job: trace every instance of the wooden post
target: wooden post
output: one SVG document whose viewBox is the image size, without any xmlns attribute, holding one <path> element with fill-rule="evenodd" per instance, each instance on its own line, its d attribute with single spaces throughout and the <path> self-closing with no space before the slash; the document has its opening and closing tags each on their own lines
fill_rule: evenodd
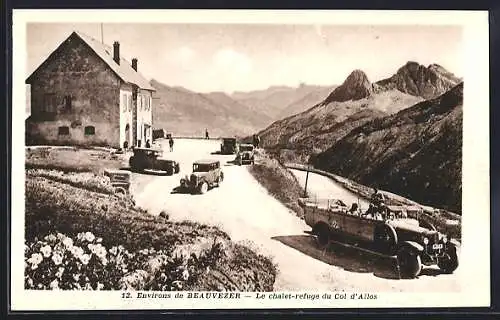
<svg viewBox="0 0 500 320">
<path fill-rule="evenodd" d="M 306 174 L 305 188 L 304 191 L 304 197 L 307 197 L 307 191 L 308 179 L 310 167 L 308 164 Z"/>
</svg>

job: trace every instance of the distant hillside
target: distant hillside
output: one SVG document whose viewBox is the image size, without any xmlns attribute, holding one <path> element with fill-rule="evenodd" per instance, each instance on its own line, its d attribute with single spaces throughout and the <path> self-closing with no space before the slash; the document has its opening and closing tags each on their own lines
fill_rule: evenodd
<svg viewBox="0 0 500 320">
<path fill-rule="evenodd" d="M 356 128 L 334 143 L 324 152 L 319 154 L 313 161 L 316 167 L 341 175 L 368 185 L 391 191 L 425 204 L 432 205 L 461 213 L 461 199 L 462 185 L 461 181 L 462 153 L 463 82 L 448 91 L 437 98 L 424 101 L 390 116 L 374 119 Z"/>
<path fill-rule="evenodd" d="M 276 120 L 307 109 L 311 105 L 305 104 L 294 104 L 303 99 L 310 94 L 321 94 L 325 90 L 331 91 L 331 87 L 318 86 L 302 84 L 298 87 L 276 86 L 272 86 L 267 89 L 247 92 L 234 92 L 230 97 L 251 108 L 255 112 L 267 115 L 271 119 Z M 318 103 L 324 99 L 326 95 L 317 100 L 309 100 L 304 102 Z M 288 110 L 292 104 L 293 109 Z"/>
<path fill-rule="evenodd" d="M 310 92 L 301 98 L 293 102 L 287 106 L 283 109 L 281 111 L 275 118 L 282 119 L 302 112 L 308 109 L 312 106 L 317 104 L 324 100 L 329 94 L 333 90 L 334 90 L 336 86 L 330 87 L 320 87 Z"/>
<path fill-rule="evenodd" d="M 458 83 L 458 79 L 445 70 L 434 65 L 427 67 L 409 61 L 391 77 L 372 84 L 362 70 L 354 70 L 341 85 L 337 87 L 323 100 L 305 111 L 275 122 L 259 133 L 264 147 L 285 160 L 292 161 L 307 162 L 310 156 L 322 152 L 349 133 L 352 129 L 376 118 L 389 115 L 411 106 L 421 101 L 432 93 L 441 94 Z"/>
<path fill-rule="evenodd" d="M 271 122 L 270 118 L 263 114 L 253 111 L 242 103 L 236 101 L 224 93 L 218 92 L 206 94 L 196 93 L 181 87 L 171 87 L 152 79 L 151 85 L 158 91 L 154 93 L 155 108 L 153 108 L 153 124 L 155 128 L 162 128 L 177 135 L 198 136 L 202 136 L 207 128 L 211 136 L 225 136 L 246 135 L 254 133 Z"/>
</svg>

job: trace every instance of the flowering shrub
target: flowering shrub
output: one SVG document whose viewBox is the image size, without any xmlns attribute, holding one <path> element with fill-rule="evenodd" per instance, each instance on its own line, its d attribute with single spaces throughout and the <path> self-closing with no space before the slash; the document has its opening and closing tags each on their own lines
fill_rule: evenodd
<svg viewBox="0 0 500 320">
<path fill-rule="evenodd" d="M 25 288 L 30 289 L 80 289 L 87 290 L 118 289 L 116 284 L 126 274 L 128 261 L 132 255 L 121 246 L 113 247 L 108 251 L 101 243 L 103 239 L 95 237 L 91 232 L 77 234 L 76 241 L 60 233 L 48 235 L 41 240 L 25 246 Z"/>
<path fill-rule="evenodd" d="M 128 289 L 143 290 L 180 290 L 193 283 L 204 273 L 214 266 L 225 256 L 223 244 L 214 242 L 213 246 L 208 250 L 201 252 L 198 257 L 194 254 L 190 256 L 178 255 L 173 257 L 163 250 L 143 249 L 133 253 L 129 252 L 122 246 L 114 246 L 108 250 L 102 244 L 102 238 L 96 238 L 91 232 L 78 233 L 75 240 L 61 233 L 47 235 L 43 239 L 25 246 L 25 288 L 30 289 L 97 290 Z"/>
</svg>

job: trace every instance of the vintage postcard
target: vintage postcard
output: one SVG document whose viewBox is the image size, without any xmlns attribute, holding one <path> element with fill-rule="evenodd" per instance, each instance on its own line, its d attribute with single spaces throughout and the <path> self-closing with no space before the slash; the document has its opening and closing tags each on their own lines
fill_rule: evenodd
<svg viewBox="0 0 500 320">
<path fill-rule="evenodd" d="M 486 12 L 402 11 L 13 10 L 13 79 L 11 255 L 11 310 L 213 309 L 278 308 L 458 307 L 490 306 L 488 17 Z"/>
</svg>

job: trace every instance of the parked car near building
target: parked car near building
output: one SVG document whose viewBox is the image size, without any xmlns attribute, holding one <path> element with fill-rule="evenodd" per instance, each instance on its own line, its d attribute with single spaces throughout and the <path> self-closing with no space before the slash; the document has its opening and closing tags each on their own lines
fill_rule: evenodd
<svg viewBox="0 0 500 320">
<path fill-rule="evenodd" d="M 397 257 L 400 272 L 403 277 L 413 278 L 419 275 L 424 265 L 432 265 L 437 264 L 440 269 L 446 273 L 452 273 L 458 266 L 457 246 L 451 243 L 449 237 L 437 231 L 434 226 L 420 216 L 424 214 L 421 208 L 413 206 L 387 206 L 388 213 L 385 217 L 378 215 L 369 216 L 358 211 L 350 211 L 345 204 L 334 199 L 315 201 L 306 199 L 301 202 L 304 209 L 306 223 L 310 226 L 319 246 L 324 247 L 328 245 L 330 240 L 337 239 L 344 241 L 353 240 L 381 253 Z"/>
<path fill-rule="evenodd" d="M 163 152 L 161 149 L 145 148 L 134 148 L 133 153 L 129 160 L 129 164 L 132 171 L 137 172 L 141 172 L 148 169 L 151 170 L 166 171 L 167 174 L 171 175 L 175 173 L 179 173 L 180 169 L 180 164 L 176 161 L 163 158 Z"/>
<path fill-rule="evenodd" d="M 237 142 L 236 138 L 224 138 L 222 139 L 221 148 L 221 154 L 233 154 L 237 153 L 238 149 Z"/>
<path fill-rule="evenodd" d="M 181 189 L 192 192 L 203 194 L 207 192 L 210 188 L 214 187 L 218 187 L 224 178 L 224 174 L 220 166 L 220 162 L 216 160 L 200 160 L 193 163 L 193 171 L 191 175 L 187 175 L 182 179 L 180 181 L 180 185 Z"/>
<path fill-rule="evenodd" d="M 238 152 L 236 157 L 236 161 L 238 165 L 247 164 L 253 164 L 255 155 L 254 146 L 251 144 L 240 144 Z"/>
<path fill-rule="evenodd" d="M 130 173 L 126 171 L 120 170 L 116 170 L 109 169 L 105 170 L 104 175 L 108 177 L 111 185 L 115 190 L 115 193 L 126 195 L 130 194 L 129 193 L 130 183 Z"/>
</svg>

